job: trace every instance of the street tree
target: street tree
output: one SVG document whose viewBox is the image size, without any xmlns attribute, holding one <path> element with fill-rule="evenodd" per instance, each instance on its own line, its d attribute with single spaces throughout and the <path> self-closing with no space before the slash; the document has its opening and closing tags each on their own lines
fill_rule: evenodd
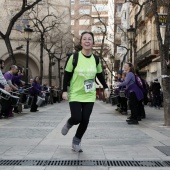
<svg viewBox="0 0 170 170">
<path fill-rule="evenodd" d="M 155 18 L 155 21 L 157 33 L 157 37 L 159 46 L 159 50 L 161 62 L 161 74 L 165 76 L 162 76 L 163 95 L 164 107 L 164 125 L 166 126 L 170 126 L 170 99 L 169 101 L 170 95 L 170 77 L 169 77 L 165 75 L 168 75 L 167 64 L 166 66 L 166 61 L 169 60 L 170 39 L 170 1 L 168 0 L 163 0 L 165 1 L 159 0 L 151 0 L 150 3 L 151 3 Z M 159 17 L 159 7 L 163 7 L 165 12 L 167 15 L 165 30 L 165 37 L 162 37 L 161 35 Z M 163 40 L 164 38 L 164 42 Z"/>
<path fill-rule="evenodd" d="M 10 58 L 11 58 L 11 62 L 12 64 L 16 64 L 16 60 L 13 54 L 13 51 L 12 46 L 10 40 L 10 35 L 12 31 L 14 25 L 19 18 L 27 11 L 31 9 L 42 0 L 35 0 L 34 2 L 28 3 L 27 4 L 27 0 L 22 0 L 22 2 L 21 6 L 18 11 L 15 11 L 15 12 L 10 20 L 8 25 L 6 29 L 6 31 L 4 34 L 1 30 L 0 33 L 1 38 L 4 40 L 4 41 L 7 48 L 8 53 Z"/>
<path fill-rule="evenodd" d="M 54 27 L 53 31 L 47 34 L 45 39 L 46 39 L 45 43 L 44 44 L 44 48 L 47 52 L 49 57 L 49 85 L 51 85 L 52 81 L 52 66 L 55 65 L 54 59 L 56 61 L 57 61 L 58 82 L 59 82 L 58 86 L 61 91 L 62 80 L 62 76 L 61 72 L 63 68 L 64 70 L 63 64 L 61 64 L 61 62 L 65 63 L 64 62 L 67 56 L 67 54 L 72 52 L 72 48 L 73 46 L 72 42 L 72 38 L 70 35 L 70 27 L 68 30 L 64 30 L 64 31 L 57 28 L 56 30 Z"/>
<path fill-rule="evenodd" d="M 42 82 L 43 74 L 43 56 L 44 46 L 44 42 L 46 35 L 48 35 L 49 32 L 54 31 L 54 27 L 56 29 L 60 27 L 61 27 L 61 25 L 65 23 L 63 22 L 64 12 L 60 13 L 53 9 L 53 7 L 48 3 L 46 7 L 42 8 L 43 7 L 39 8 L 33 9 L 32 14 L 31 12 L 30 16 L 32 23 L 33 21 L 34 31 L 38 34 L 39 38 L 37 37 L 39 39 L 40 45 L 40 82 Z"/>
</svg>

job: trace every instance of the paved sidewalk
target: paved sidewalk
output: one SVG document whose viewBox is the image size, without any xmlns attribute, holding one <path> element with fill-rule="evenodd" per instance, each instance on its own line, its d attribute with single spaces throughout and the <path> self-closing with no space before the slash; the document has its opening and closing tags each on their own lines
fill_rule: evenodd
<svg viewBox="0 0 170 170">
<path fill-rule="evenodd" d="M 69 107 L 67 102 L 63 102 L 59 104 L 49 105 L 39 109 L 40 111 L 35 113 L 31 113 L 25 109 L 24 113 L 17 115 L 13 118 L 8 120 L 4 119 L 0 120 L 0 159 L 21 160 L 90 160 L 134 160 L 143 161 L 158 160 L 163 161 L 170 160 L 170 156 L 168 156 L 154 147 L 165 147 L 170 146 L 170 127 L 163 127 L 163 109 L 159 110 L 155 110 L 154 108 L 146 107 L 146 119 L 142 120 L 138 125 L 128 125 L 125 120 L 127 116 L 123 116 L 115 110 L 115 107 L 97 100 L 90 121 L 89 126 L 82 141 L 83 153 L 75 153 L 71 148 L 72 137 L 75 135 L 76 126 L 73 127 L 66 136 L 62 136 L 60 132 L 62 127 L 70 115 L 69 112 Z M 162 170 L 170 168 L 161 167 L 157 168 L 125 167 L 114 167 L 94 166 L 90 167 L 80 166 L 35 166 L 0 166 L 0 170 L 68 170 L 83 170 L 87 169 L 89 170 L 94 169 L 99 170 L 130 170 L 157 169 Z"/>
</svg>

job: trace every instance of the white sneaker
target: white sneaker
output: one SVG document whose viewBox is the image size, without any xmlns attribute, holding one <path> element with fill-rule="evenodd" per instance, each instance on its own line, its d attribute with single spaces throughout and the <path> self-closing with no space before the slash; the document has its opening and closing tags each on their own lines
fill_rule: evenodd
<svg viewBox="0 0 170 170">
<path fill-rule="evenodd" d="M 67 127 L 67 122 L 63 127 L 61 131 L 62 135 L 66 135 L 68 132 L 70 128 Z"/>
<path fill-rule="evenodd" d="M 80 144 L 78 145 L 72 144 L 72 149 L 76 152 L 83 152 L 83 151 Z"/>
</svg>

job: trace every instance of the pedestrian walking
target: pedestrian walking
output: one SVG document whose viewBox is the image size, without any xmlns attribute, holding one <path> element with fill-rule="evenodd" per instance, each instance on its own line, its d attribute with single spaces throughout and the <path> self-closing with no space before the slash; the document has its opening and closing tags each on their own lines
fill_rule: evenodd
<svg viewBox="0 0 170 170">
<path fill-rule="evenodd" d="M 129 106 L 131 111 L 131 115 L 129 119 L 128 121 L 127 119 L 128 124 L 138 124 L 139 110 L 139 103 L 144 97 L 143 93 L 137 85 L 136 82 L 135 75 L 135 71 L 133 65 L 130 63 L 125 63 L 124 68 L 125 73 L 126 71 L 126 76 L 124 82 L 123 82 L 117 86 L 119 87 L 126 86 L 127 98 L 128 96 L 129 102 Z"/>
<path fill-rule="evenodd" d="M 105 94 L 105 95 L 108 99 L 109 95 L 108 87 L 104 79 L 102 72 L 102 68 L 100 63 L 96 64 L 96 59 L 92 52 L 92 48 L 94 44 L 94 36 L 92 32 L 83 32 L 81 35 L 80 42 L 81 47 L 82 45 L 82 50 L 78 52 L 78 58 L 77 65 L 74 69 L 73 64 L 74 60 L 74 54 L 70 57 L 66 65 L 64 76 L 63 85 L 63 92 L 62 96 L 64 100 L 69 100 L 69 104 L 71 113 L 71 117 L 69 118 L 64 126 L 61 131 L 62 134 L 65 135 L 67 134 L 70 128 L 74 125 L 79 125 L 76 132 L 75 136 L 73 138 L 72 143 L 72 147 L 74 151 L 78 152 L 82 152 L 81 143 L 82 138 L 87 128 L 92 111 L 94 103 L 96 99 L 96 94 L 95 79 L 96 75 L 97 77 L 103 86 Z M 67 90 L 67 86 L 70 81 L 70 87 L 68 93 Z"/>
</svg>

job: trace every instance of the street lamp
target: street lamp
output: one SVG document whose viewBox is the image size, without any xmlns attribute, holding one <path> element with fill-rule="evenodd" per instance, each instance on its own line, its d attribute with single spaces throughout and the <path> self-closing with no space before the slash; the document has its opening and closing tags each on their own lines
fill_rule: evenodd
<svg viewBox="0 0 170 170">
<path fill-rule="evenodd" d="M 28 26 L 24 29 L 24 36 L 27 42 L 26 57 L 26 72 L 25 77 L 26 75 L 26 79 L 25 83 L 28 84 L 29 80 L 28 79 L 28 71 L 29 57 L 29 42 L 31 39 L 33 31 L 34 30 L 30 28 L 30 25 L 26 25 Z"/>
<path fill-rule="evenodd" d="M 133 25 L 130 25 L 130 28 L 128 29 L 127 30 L 128 39 L 130 43 L 130 54 L 129 61 L 132 62 L 132 45 L 134 38 L 135 28 L 133 28 Z"/>
<path fill-rule="evenodd" d="M 63 66 L 60 66 L 60 70 L 59 68 L 60 72 L 59 79 L 59 88 L 61 91 L 62 85 L 62 77 L 64 73 L 64 69 Z"/>
</svg>

